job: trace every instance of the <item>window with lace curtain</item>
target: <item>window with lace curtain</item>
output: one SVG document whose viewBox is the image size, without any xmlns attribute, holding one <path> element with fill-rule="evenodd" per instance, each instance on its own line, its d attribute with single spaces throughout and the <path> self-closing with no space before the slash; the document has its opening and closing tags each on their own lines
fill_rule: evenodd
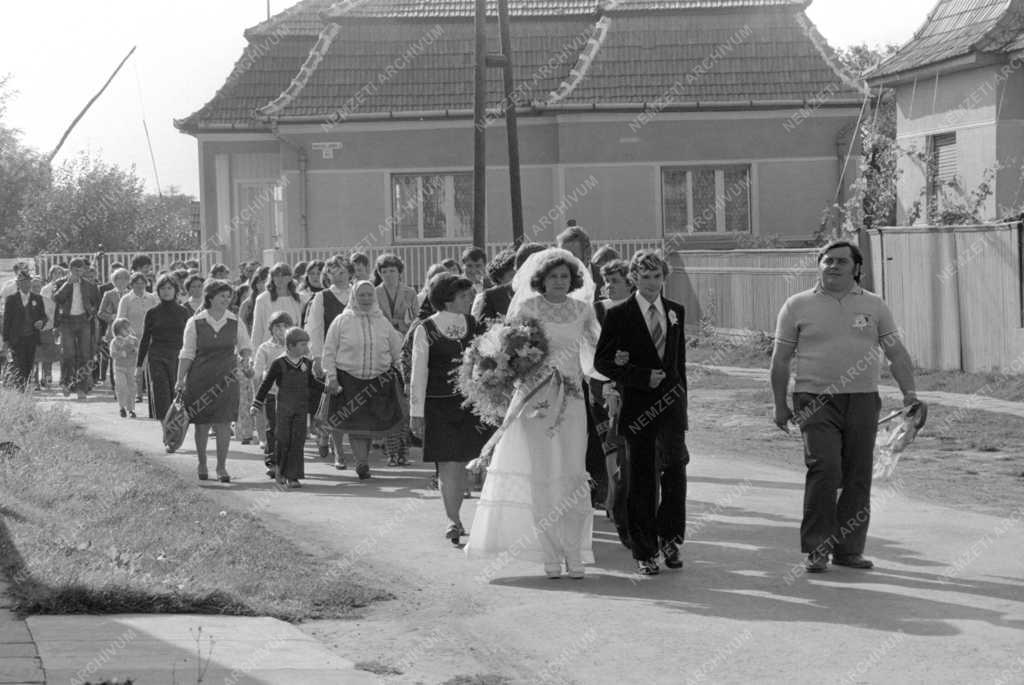
<svg viewBox="0 0 1024 685">
<path fill-rule="evenodd" d="M 472 234 L 473 202 L 473 179 L 471 173 L 442 173 L 438 174 L 392 174 L 392 212 L 395 242 L 449 241 L 470 238 Z"/>
<path fill-rule="evenodd" d="M 745 165 L 719 166 L 667 167 L 662 169 L 663 226 L 664 234 L 691 233 L 747 233 L 751 232 L 750 201 L 750 165 Z"/>
</svg>

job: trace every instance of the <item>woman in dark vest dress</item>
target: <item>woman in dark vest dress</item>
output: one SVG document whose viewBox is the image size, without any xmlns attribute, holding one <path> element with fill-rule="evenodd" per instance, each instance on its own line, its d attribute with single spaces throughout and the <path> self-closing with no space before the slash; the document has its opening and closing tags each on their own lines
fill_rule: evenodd
<svg viewBox="0 0 1024 685">
<path fill-rule="evenodd" d="M 321 283 L 325 286 L 314 295 L 310 303 L 304 328 L 310 336 L 310 353 L 314 361 L 314 373 L 317 378 L 324 379 L 324 374 L 320 366 L 324 341 L 326 333 L 334 319 L 343 312 L 350 297 L 350 284 L 353 273 L 353 266 L 345 256 L 337 255 L 326 261 Z M 317 444 L 320 458 L 326 459 L 333 450 L 335 468 L 342 471 L 346 468 L 343 450 L 343 431 L 325 429 L 320 431 L 317 437 Z M 316 406 L 310 408 L 315 412 Z"/>
<path fill-rule="evenodd" d="M 452 376 L 461 364 L 463 352 L 477 332 L 477 324 L 469 313 L 475 294 L 472 282 L 464 277 L 446 273 L 435 276 L 429 283 L 428 297 L 436 312 L 417 327 L 413 335 L 410 392 L 410 427 L 414 435 L 423 439 L 423 461 L 436 463 L 438 467 L 441 493 L 449 523 L 444 536 L 457 546 L 461 536 L 466 534 L 461 522 L 460 511 L 467 485 L 465 464 L 478 456 L 491 432 L 479 426 L 476 416 L 462 406 L 464 399 L 454 387 Z"/>
<path fill-rule="evenodd" d="M 198 459 L 198 474 L 200 481 L 208 478 L 206 449 L 211 425 L 215 434 L 217 459 L 216 473 L 221 482 L 231 482 L 226 467 L 232 422 L 237 419 L 239 396 L 238 379 L 250 364 L 252 349 L 248 332 L 237 316 L 228 310 L 233 292 L 231 285 L 224 280 L 209 280 L 204 287 L 204 309 L 188 320 L 184 331 L 182 348 L 179 357 L 176 390 L 183 393 L 183 398 L 190 422 L 195 425 L 195 441 Z"/>
<path fill-rule="evenodd" d="M 189 311 L 177 302 L 179 287 L 177 279 L 169 274 L 164 274 L 157 280 L 156 291 L 160 301 L 158 305 L 146 312 L 137 362 L 140 370 L 146 363 L 149 412 L 150 418 L 163 419 L 172 403 L 179 355 L 182 345 L 184 330 L 190 315 Z"/>
</svg>

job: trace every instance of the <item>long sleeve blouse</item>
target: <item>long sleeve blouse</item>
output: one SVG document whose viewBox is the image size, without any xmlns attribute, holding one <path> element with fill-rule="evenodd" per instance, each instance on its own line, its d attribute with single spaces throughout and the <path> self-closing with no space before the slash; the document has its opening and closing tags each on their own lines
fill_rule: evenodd
<svg viewBox="0 0 1024 685">
<path fill-rule="evenodd" d="M 418 325 L 413 334 L 411 372 L 409 387 L 410 417 L 423 417 L 425 413 L 425 403 L 428 381 L 430 349 L 429 333 L 423 325 Z M 464 315 L 442 311 L 430 317 L 442 335 L 455 339 L 462 339 L 466 333 L 467 320 Z"/>
<path fill-rule="evenodd" d="M 197 343 L 196 320 L 203 319 L 217 332 L 231 319 L 237 319 L 236 315 L 227 310 L 220 320 L 213 318 L 208 310 L 203 310 L 192 317 L 188 318 L 183 335 L 183 343 L 178 358 L 192 360 L 196 359 Z M 238 321 L 236 337 L 236 352 L 252 352 L 249 335 L 243 322 Z"/>
<path fill-rule="evenodd" d="M 146 312 L 159 304 L 159 296 L 145 291 L 141 296 L 135 295 L 134 291 L 129 291 L 120 298 L 116 317 L 129 319 L 134 335 L 142 335 Z"/>
<path fill-rule="evenodd" d="M 294 325 L 299 327 L 304 302 L 301 297 L 297 300 L 288 294 L 280 294 L 277 299 L 272 301 L 270 293 L 266 291 L 258 296 L 254 304 L 251 337 L 252 348 L 258 348 L 260 344 L 270 337 L 269 322 L 275 312 L 280 311 L 287 313 L 291 316 Z"/>
<path fill-rule="evenodd" d="M 314 359 L 319 358 L 322 354 L 324 340 L 327 332 L 324 326 L 324 294 L 327 290 L 320 290 L 313 296 L 307 316 L 305 329 L 310 337 L 310 353 Z M 350 288 L 347 284 L 343 287 L 338 287 L 332 284 L 329 290 L 342 304 L 347 304 L 350 293 Z"/>
<path fill-rule="evenodd" d="M 176 358 L 183 343 L 183 336 L 186 324 L 190 316 L 188 310 L 174 300 L 160 302 L 160 304 L 146 312 L 142 336 L 139 346 L 138 365 L 141 367 L 148 353 L 152 350 L 163 358 Z"/>
<path fill-rule="evenodd" d="M 321 366 L 329 373 L 331 369 L 338 369 L 364 380 L 375 378 L 400 363 L 403 337 L 384 316 L 358 314 L 351 310 L 347 310 L 332 322 L 325 337 Z"/>
<path fill-rule="evenodd" d="M 254 377 L 257 383 L 262 383 L 268 371 L 274 360 L 286 353 L 286 346 L 277 342 L 273 338 L 269 338 L 260 345 L 255 354 L 254 367 Z M 270 394 L 276 394 L 276 389 L 271 387 Z"/>
</svg>

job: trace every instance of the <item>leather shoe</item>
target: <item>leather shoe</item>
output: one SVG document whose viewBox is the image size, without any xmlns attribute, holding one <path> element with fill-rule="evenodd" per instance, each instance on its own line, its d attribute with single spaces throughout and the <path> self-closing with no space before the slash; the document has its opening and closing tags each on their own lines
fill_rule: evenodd
<svg viewBox="0 0 1024 685">
<path fill-rule="evenodd" d="M 808 556 L 805 566 L 806 571 L 810 573 L 821 573 L 827 571 L 828 565 L 828 554 L 815 553 L 811 552 Z"/>
<path fill-rule="evenodd" d="M 872 561 L 865 558 L 859 554 L 852 554 L 848 555 L 833 555 L 833 564 L 864 570 L 872 569 L 874 565 Z"/>
<path fill-rule="evenodd" d="M 680 557 L 679 552 L 679 546 L 674 543 L 668 543 L 663 548 L 664 563 L 668 569 L 678 569 L 683 567 L 683 562 Z"/>
<path fill-rule="evenodd" d="M 637 560 L 637 571 L 640 575 L 649 576 L 658 575 L 660 571 L 657 561 L 653 559 L 641 560 Z"/>
</svg>

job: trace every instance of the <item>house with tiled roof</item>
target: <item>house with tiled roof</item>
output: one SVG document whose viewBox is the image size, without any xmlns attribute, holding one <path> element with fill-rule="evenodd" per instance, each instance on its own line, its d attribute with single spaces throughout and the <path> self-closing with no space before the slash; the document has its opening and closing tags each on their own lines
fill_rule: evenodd
<svg viewBox="0 0 1024 685">
<path fill-rule="evenodd" d="M 896 94 L 898 142 L 902 148 L 920 153 L 917 157 L 906 156 L 900 159 L 901 176 L 898 182 L 898 224 L 921 223 L 966 198 L 986 180 L 986 173 L 994 173 L 994 191 L 983 206 L 985 220 L 1001 219 L 1024 201 L 1020 172 L 1024 157 L 1024 0 L 940 0 L 908 43 L 866 76 L 871 88 L 892 88 Z"/>
<path fill-rule="evenodd" d="M 805 13 L 809 0 L 509 0 L 526 238 L 548 242 L 573 218 L 597 239 L 670 239 L 682 247 L 737 247 L 767 235 L 799 242 L 819 228 L 823 208 L 843 197 L 851 134 L 865 98 L 862 85 L 847 76 Z M 225 244 L 230 256 L 258 258 L 268 248 L 468 244 L 472 234 L 474 0 L 305 0 L 245 32 L 248 45 L 222 87 L 205 106 L 174 124 L 198 140 L 204 240 Z M 512 240 L 500 69 L 489 69 L 487 241 L 495 244 Z M 491 51 L 498 52 L 497 19 L 488 22 Z"/>
</svg>

